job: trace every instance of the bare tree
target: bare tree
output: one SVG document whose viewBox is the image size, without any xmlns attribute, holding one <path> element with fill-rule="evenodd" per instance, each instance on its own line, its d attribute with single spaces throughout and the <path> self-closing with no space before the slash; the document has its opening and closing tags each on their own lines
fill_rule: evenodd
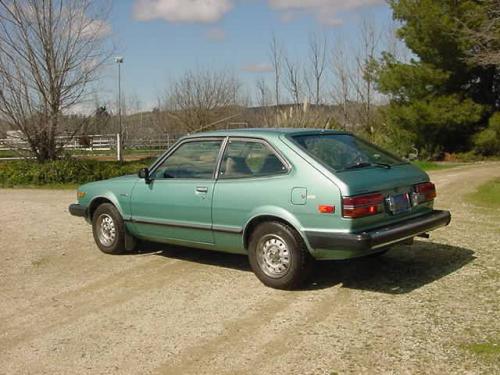
<svg viewBox="0 0 500 375">
<path fill-rule="evenodd" d="M 351 78 L 352 73 L 349 68 L 350 64 L 349 64 L 344 45 L 338 42 L 332 52 L 331 68 L 333 76 L 335 80 L 332 94 L 334 103 L 338 105 L 341 109 L 342 116 L 341 125 L 343 129 L 348 129 L 350 121 L 349 110 L 349 104 L 351 100 L 352 89 L 351 84 L 352 79 Z"/>
<path fill-rule="evenodd" d="M 255 84 L 257 92 L 257 104 L 262 107 L 270 106 L 271 102 L 271 97 L 270 99 L 271 94 L 269 89 L 264 79 L 262 78 L 258 78 Z"/>
<path fill-rule="evenodd" d="M 281 44 L 278 40 L 275 34 L 273 34 L 270 46 L 270 53 L 271 63 L 273 68 L 274 78 L 274 89 L 276 109 L 277 111 L 280 104 L 280 83 L 282 66 L 283 58 L 283 49 Z"/>
<path fill-rule="evenodd" d="M 203 130 L 219 124 L 235 117 L 242 111 L 239 105 L 239 100 L 240 82 L 232 75 L 226 72 L 214 72 L 206 70 L 204 71 L 188 71 L 183 76 L 173 83 L 170 91 L 167 96 L 166 107 L 169 116 L 189 132 L 194 132 Z"/>
<path fill-rule="evenodd" d="M 178 133 L 174 127 L 176 120 L 175 120 L 169 116 L 164 102 L 165 98 L 159 95 L 157 98 L 157 102 L 151 112 L 151 126 L 155 132 L 159 132 L 165 134 L 163 135 Z"/>
<path fill-rule="evenodd" d="M 285 86 L 289 93 L 292 100 L 295 105 L 299 105 L 301 101 L 302 89 L 302 81 L 299 73 L 300 69 L 297 63 L 292 62 L 288 56 L 285 56 L 284 60 L 285 62 L 285 74 L 286 79 L 285 82 Z"/>
<path fill-rule="evenodd" d="M 95 80 L 101 67 L 110 54 L 104 39 L 110 28 L 106 22 L 107 8 L 102 1 L 90 0 L 0 0 L 0 115 L 13 128 L 21 131 L 38 162 L 56 159 L 61 149 L 56 140 L 60 132 L 64 112 L 77 105 L 88 92 L 89 83 Z"/>
<path fill-rule="evenodd" d="M 410 61 L 411 57 L 411 52 L 404 42 L 398 35 L 399 24 L 395 21 L 388 24 L 384 29 L 381 36 L 381 40 L 382 46 L 381 50 L 383 50 L 393 56 L 398 61 L 406 63 Z"/>
<path fill-rule="evenodd" d="M 272 102 L 272 93 L 268 86 L 263 78 L 259 78 L 256 82 L 257 98 L 256 102 L 259 107 L 255 112 L 257 113 L 256 126 L 263 126 L 268 127 L 275 126 L 276 112 L 271 108 Z"/>
<path fill-rule="evenodd" d="M 357 70 L 356 74 L 351 74 L 351 83 L 357 95 L 357 100 L 361 105 L 360 115 L 363 129 L 370 136 L 374 131 L 372 122 L 373 116 L 373 105 L 375 92 L 374 85 L 375 81 L 374 72 L 376 55 L 380 40 L 381 34 L 374 24 L 365 19 L 362 23 L 360 29 L 360 37 L 361 47 L 355 57 L 355 61 Z"/>
<path fill-rule="evenodd" d="M 309 39 L 309 48 L 311 69 L 314 87 L 310 87 L 310 91 L 312 91 L 314 96 L 314 104 L 319 105 L 322 100 L 322 80 L 325 72 L 326 66 L 326 61 L 327 41 L 325 36 L 320 37 L 316 35 L 311 35 Z"/>
</svg>

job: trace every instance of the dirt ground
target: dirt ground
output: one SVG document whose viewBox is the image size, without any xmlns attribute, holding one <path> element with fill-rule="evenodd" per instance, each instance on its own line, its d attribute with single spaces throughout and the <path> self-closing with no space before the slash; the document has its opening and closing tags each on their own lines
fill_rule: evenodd
<svg viewBox="0 0 500 375">
<path fill-rule="evenodd" d="M 438 188 L 437 207 L 452 210 L 453 219 L 450 227 L 433 232 L 431 240 L 418 240 L 414 246 L 397 246 L 381 258 L 318 264 L 311 284 L 307 290 L 288 292 L 272 290 L 263 286 L 251 272 L 246 257 L 158 245 L 145 245 L 140 252 L 129 255 L 113 256 L 100 253 L 93 241 L 90 227 L 82 219 L 69 216 L 66 207 L 76 199 L 73 191 L 0 190 L 0 374 L 227 374 L 231 373 L 274 374 L 500 374 L 500 358 L 497 354 L 481 354 L 470 350 L 470 345 L 487 343 L 500 345 L 500 210 L 481 209 L 464 201 L 464 195 L 500 173 L 500 163 L 487 163 L 431 173 Z"/>
</svg>

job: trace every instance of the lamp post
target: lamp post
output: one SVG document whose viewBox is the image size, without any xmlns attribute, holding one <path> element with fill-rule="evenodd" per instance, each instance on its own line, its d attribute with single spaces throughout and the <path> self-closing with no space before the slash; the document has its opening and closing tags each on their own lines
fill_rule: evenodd
<svg viewBox="0 0 500 375">
<path fill-rule="evenodd" d="M 123 141 L 122 116 L 121 89 L 121 65 L 124 61 L 124 58 L 120 56 L 115 57 L 115 62 L 118 66 L 118 100 L 119 122 L 119 132 L 117 135 L 117 161 L 123 161 L 123 149 L 122 145 Z"/>
</svg>

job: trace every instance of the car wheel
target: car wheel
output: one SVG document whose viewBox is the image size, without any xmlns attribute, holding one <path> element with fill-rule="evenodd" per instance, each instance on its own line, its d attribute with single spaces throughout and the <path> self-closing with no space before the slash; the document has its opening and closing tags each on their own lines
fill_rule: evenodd
<svg viewBox="0 0 500 375">
<path fill-rule="evenodd" d="M 300 235 L 291 227 L 280 222 L 266 222 L 257 226 L 251 235 L 249 246 L 249 259 L 252 270 L 261 281 L 266 285 L 273 288 L 290 290 L 300 287 L 310 275 L 312 269 L 313 259 Z"/>
<path fill-rule="evenodd" d="M 94 212 L 92 220 L 93 234 L 95 241 L 100 250 L 108 254 L 119 254 L 125 252 L 125 232 L 123 220 L 119 212 L 113 204 L 105 203 L 99 206 Z"/>
<path fill-rule="evenodd" d="M 373 253 L 367 256 L 369 258 L 377 258 L 384 255 L 385 254 L 391 249 L 389 248 L 387 248 L 385 249 L 375 253 Z"/>
</svg>

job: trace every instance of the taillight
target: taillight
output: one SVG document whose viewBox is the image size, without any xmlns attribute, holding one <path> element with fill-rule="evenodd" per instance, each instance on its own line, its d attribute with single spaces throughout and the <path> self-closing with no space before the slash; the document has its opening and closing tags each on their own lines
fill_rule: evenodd
<svg viewBox="0 0 500 375">
<path fill-rule="evenodd" d="M 436 189 L 434 184 L 430 182 L 425 182 L 427 183 L 423 183 L 416 185 L 415 186 L 415 192 L 412 197 L 412 200 L 414 204 L 419 204 L 425 202 L 430 201 L 436 198 L 437 194 L 436 193 Z"/>
<path fill-rule="evenodd" d="M 378 193 L 377 194 L 361 195 L 362 196 L 344 197 L 343 200 L 343 217 L 350 218 L 357 218 L 374 215 L 379 213 L 383 211 L 384 196 Z"/>
</svg>

